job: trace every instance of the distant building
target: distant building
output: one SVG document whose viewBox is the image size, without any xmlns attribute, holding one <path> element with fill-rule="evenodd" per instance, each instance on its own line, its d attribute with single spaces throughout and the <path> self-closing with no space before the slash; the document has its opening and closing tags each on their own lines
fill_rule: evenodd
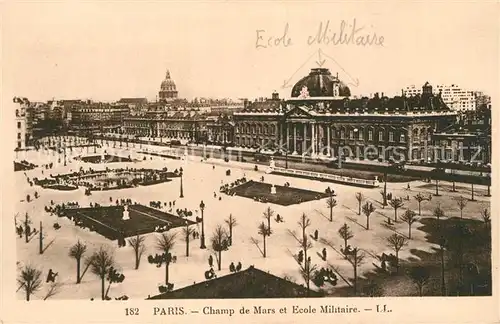
<svg viewBox="0 0 500 324">
<path fill-rule="evenodd" d="M 23 150 L 31 145 L 32 135 L 32 116 L 30 116 L 30 103 L 28 99 L 24 98 L 14 97 L 13 102 L 15 105 L 15 112 L 16 134 L 16 139 L 15 150 Z"/>
<path fill-rule="evenodd" d="M 136 114 L 140 112 L 147 107 L 148 101 L 146 98 L 122 98 L 116 103 L 119 104 L 123 104 L 127 105 L 130 109 L 130 113 L 132 114 Z"/>
<path fill-rule="evenodd" d="M 323 297 L 321 293 L 311 290 L 309 290 L 305 287 L 276 276 L 251 266 L 248 269 L 220 277 L 195 284 L 169 292 L 150 297 L 149 299 L 220 299 L 229 298 L 233 299 L 248 298 L 290 298 L 313 297 Z"/>
<path fill-rule="evenodd" d="M 174 100 L 178 98 L 178 91 L 177 91 L 175 82 L 171 79 L 170 74 L 170 73 L 167 69 L 165 80 L 163 80 L 160 87 L 159 96 L 159 101 L 162 102 L 166 102 Z"/>
<path fill-rule="evenodd" d="M 125 118 L 129 117 L 130 113 L 130 107 L 126 104 L 115 104 L 96 102 L 85 102 L 87 103 L 73 104 L 70 111 L 71 113 L 71 123 L 74 124 L 105 124 L 103 125 L 121 124 Z"/>
<path fill-rule="evenodd" d="M 167 140 L 193 141 L 198 142 L 206 137 L 206 118 L 195 111 L 157 111 L 153 115 L 149 114 L 145 116 L 132 116 L 124 119 L 123 124 L 124 134 L 139 137 L 164 138 Z"/>
<path fill-rule="evenodd" d="M 461 89 L 456 83 L 451 85 L 438 85 L 435 87 L 433 92 L 435 95 L 440 94 L 445 104 L 451 109 L 455 111 L 467 111 L 476 109 L 476 96 L 474 91 L 467 90 Z M 415 85 L 407 86 L 403 91 L 406 96 L 416 96 L 422 94 L 422 89 L 419 87 L 415 87 Z"/>
</svg>

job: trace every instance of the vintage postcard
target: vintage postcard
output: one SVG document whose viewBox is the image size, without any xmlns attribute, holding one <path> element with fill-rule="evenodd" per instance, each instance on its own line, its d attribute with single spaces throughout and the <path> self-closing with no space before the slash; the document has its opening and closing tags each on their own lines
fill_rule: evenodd
<svg viewBox="0 0 500 324">
<path fill-rule="evenodd" d="M 499 8 L 497 2 L 405 1 L 355 2 L 273 1 L 265 2 L 167 1 L 8 1 L 1 3 L 2 57 L 2 141 L 0 323 L 193 323 L 311 323 L 340 321 L 347 323 L 499 323 L 498 272 L 498 180 L 495 129 L 498 119 L 499 59 Z"/>
</svg>

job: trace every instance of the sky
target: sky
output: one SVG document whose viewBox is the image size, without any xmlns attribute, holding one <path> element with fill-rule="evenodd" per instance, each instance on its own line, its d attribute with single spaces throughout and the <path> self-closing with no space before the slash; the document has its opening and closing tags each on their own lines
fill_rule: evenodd
<svg viewBox="0 0 500 324">
<path fill-rule="evenodd" d="M 251 98 L 268 97 L 277 90 L 281 97 L 290 97 L 291 85 L 319 65 L 316 61 L 326 60 L 322 65 L 349 85 L 354 95 L 368 95 L 375 92 L 398 95 L 403 87 L 414 84 L 419 86 L 428 81 L 432 84 L 457 84 L 463 88 L 491 93 L 498 89 L 498 62 L 499 58 L 498 9 L 494 2 L 453 3 L 407 2 L 348 3 L 332 2 L 173 2 L 167 1 L 145 2 L 84 2 L 69 1 L 48 3 L 12 2 L 2 4 L 2 71 L 4 95 L 26 97 L 33 101 L 73 98 L 112 101 L 125 97 L 146 97 L 154 100 L 168 68 L 181 97 Z M 361 36 L 374 34 L 383 38 L 383 45 L 361 46 L 354 44 L 308 44 L 307 39 L 317 34 L 320 25 L 329 22 L 330 34 L 339 33 L 341 22 L 351 26 L 355 20 Z M 288 25 L 285 39 L 288 46 L 256 47 L 257 35 L 263 36 L 259 44 L 267 43 L 269 36 L 282 37 Z M 286 88 L 282 87 L 285 80 L 289 80 Z"/>
</svg>

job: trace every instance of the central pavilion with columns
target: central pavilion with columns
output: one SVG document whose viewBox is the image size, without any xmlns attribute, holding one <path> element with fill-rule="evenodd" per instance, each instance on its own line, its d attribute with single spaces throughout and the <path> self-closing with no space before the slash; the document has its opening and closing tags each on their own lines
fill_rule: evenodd
<svg viewBox="0 0 500 324">
<path fill-rule="evenodd" d="M 340 154 L 357 159 L 362 159 L 366 157 L 388 159 L 430 159 L 435 155 L 431 140 L 433 134 L 442 130 L 455 122 L 457 114 L 449 109 L 443 101 L 440 94 L 433 94 L 432 87 L 429 83 L 424 84 L 422 94 L 409 97 L 403 95 L 392 97 L 376 94 L 370 98 L 350 99 L 351 93 L 349 87 L 325 68 L 313 68 L 309 74 L 297 82 L 292 89 L 290 98 L 282 101 L 275 92 L 270 100 L 249 103 L 243 111 L 234 114 L 235 130 L 234 135 L 235 145 L 240 147 L 276 151 L 286 151 L 290 154 L 302 156 L 335 158 Z"/>
</svg>

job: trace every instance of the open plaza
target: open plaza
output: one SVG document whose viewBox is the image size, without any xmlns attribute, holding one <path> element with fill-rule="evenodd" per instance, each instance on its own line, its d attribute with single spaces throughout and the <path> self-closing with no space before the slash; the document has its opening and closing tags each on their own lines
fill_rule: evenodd
<svg viewBox="0 0 500 324">
<path fill-rule="evenodd" d="M 415 285 L 404 273 L 391 277 L 381 272 L 381 257 L 395 252 L 386 239 L 395 233 L 407 242 L 397 253 L 402 265 L 428 264 L 439 270 L 439 244 L 433 225 L 436 220 L 435 209 L 439 208 L 444 212 L 439 221 L 444 225 L 462 217 L 475 229 L 482 227 L 484 210 L 489 210 L 491 201 L 485 186 L 440 181 L 437 197 L 435 183 L 418 180 L 407 182 L 387 182 L 386 191 L 394 198 L 400 198 L 401 204 L 396 210 L 390 205 L 383 206 L 381 192 L 385 183 L 373 188 L 266 173 L 266 167 L 255 168 L 254 164 L 187 155 L 178 160 L 139 152 L 161 148 L 150 145 L 122 147 L 105 140 L 98 148 L 76 147 L 64 154 L 51 149 L 20 151 L 16 160 L 37 165 L 32 170 L 15 171 L 15 226 L 25 226 L 26 217 L 34 230 L 27 238 L 19 234 L 16 243 L 18 269 L 30 264 L 43 272 L 42 288 L 31 299 L 44 299 L 51 286 L 45 283 L 45 274 L 50 270 L 57 274 L 57 291 L 51 299 L 99 299 L 101 295 L 101 279 L 90 271 L 81 275 L 81 282 L 77 284 L 75 259 L 69 256 L 70 248 L 79 241 L 87 246 L 83 259 L 103 247 L 113 255 L 118 270 L 125 276 L 125 280 L 110 286 L 107 295 L 113 299 L 122 296 L 135 299 L 145 299 L 158 294 L 161 286 L 172 283 L 174 291 L 207 280 L 206 272 L 210 270 L 209 258 L 220 258 L 221 269 L 214 265 L 212 272 L 219 278 L 234 272 L 231 266 L 240 262 L 243 270 L 251 266 L 326 295 L 351 296 L 353 285 L 358 285 L 358 295 L 367 295 L 370 284 L 377 282 L 383 296 L 417 295 Z M 104 190 L 93 190 L 89 193 L 82 182 L 76 184 L 76 190 L 59 190 L 33 184 L 33 179 L 55 178 L 59 175 L 88 172 L 90 167 L 94 173 L 115 174 L 117 169 L 165 170 L 178 176 L 167 177 L 169 181 Z M 328 269 L 336 276 L 335 284 L 326 282 L 319 287 L 312 282 L 306 284 L 299 261 L 302 247 L 297 238 L 305 234 L 310 238 L 307 253 L 312 267 Z M 165 269 L 149 262 L 148 258 L 162 252 L 158 247 L 158 239 L 164 232 L 175 233 L 171 254 L 176 258 L 169 266 L 168 283 L 165 282 Z M 347 244 L 351 247 L 357 247 L 364 257 L 356 267 L 358 280 L 354 280 L 353 265 L 344 255 L 345 242 L 338 232 L 346 224 L 352 234 Z M 220 252 L 214 250 L 213 239 L 220 225 L 227 233 L 229 218 L 237 220 L 232 228 L 231 244 Z M 120 244 L 120 238 L 130 239 L 136 235 L 144 236 L 144 249 L 141 265 L 136 269 L 134 251 L 130 244 Z M 439 275 L 433 275 L 427 289 L 429 295 L 439 295 Z M 471 263 L 478 264 L 480 274 L 488 273 L 479 256 L 466 255 Z M 413 210 L 417 216 L 411 226 L 401 219 L 407 210 Z M 125 159 L 111 158 L 112 163 L 94 163 L 104 154 Z M 187 226 L 194 231 L 188 248 L 184 231 Z M 361 205 L 373 206 L 368 222 Z M 200 248 L 202 238 L 195 233 L 205 233 L 206 250 Z M 244 182 L 234 184 L 225 192 L 223 186 L 244 178 Z M 65 206 L 65 213 L 54 212 L 54 205 Z M 269 223 L 269 235 L 263 237 L 262 226 Z M 39 230 L 43 226 L 43 248 L 40 247 Z M 326 201 L 334 197 L 336 204 L 331 209 Z M 456 202 L 464 198 L 465 205 L 461 210 Z M 306 218 L 309 224 L 303 231 L 300 225 Z M 20 288 L 18 298 L 25 299 L 25 292 Z M 87 162 L 84 156 L 96 156 Z M 420 208 L 415 196 L 421 196 Z M 75 218 L 83 222 L 76 225 Z"/>
</svg>

